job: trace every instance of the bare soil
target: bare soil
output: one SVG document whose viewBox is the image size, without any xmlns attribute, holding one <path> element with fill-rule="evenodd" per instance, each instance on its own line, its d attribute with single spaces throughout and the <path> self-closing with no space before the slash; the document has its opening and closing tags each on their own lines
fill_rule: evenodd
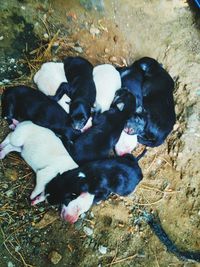
<svg viewBox="0 0 200 267">
<path fill-rule="evenodd" d="M 32 75 L 43 62 L 49 60 L 60 60 L 66 55 L 82 55 L 95 64 L 107 62 L 117 65 L 129 64 L 139 57 L 148 56 L 156 58 L 169 72 L 176 82 L 174 94 L 176 109 L 177 121 L 173 131 L 162 146 L 155 148 L 149 148 L 147 155 L 139 161 L 144 175 L 144 179 L 133 194 L 126 198 L 112 197 L 103 203 L 94 207 L 74 225 L 70 225 L 60 219 L 58 209 L 42 203 L 36 207 L 30 207 L 29 195 L 34 185 L 34 174 L 31 170 L 17 154 L 13 153 L 0 162 L 0 220 L 1 224 L 0 239 L 2 244 L 0 251 L 0 266 L 38 266 L 51 266 L 84 267 L 107 266 L 126 267 L 130 266 L 191 267 L 200 266 L 200 264 L 182 261 L 168 253 L 146 223 L 134 224 L 141 210 L 153 211 L 158 214 L 163 227 L 175 243 L 184 250 L 200 250 L 200 143 L 200 75 L 200 18 L 191 5 L 184 1 L 150 0 L 120 0 L 104 1 L 104 10 L 98 11 L 94 9 L 88 10 L 77 1 L 21 1 L 13 0 L 8 3 L 1 4 L 2 35 L 0 58 L 2 62 L 0 72 L 2 80 L 1 93 L 5 85 L 19 83 L 32 84 Z M 8 129 L 6 122 L 1 120 L 0 140 L 7 135 Z M 24 39 L 20 37 L 26 32 L 28 37 Z M 13 62 L 8 60 L 16 58 L 16 68 Z M 93 233 L 89 237 L 86 226 Z M 11 20 L 13 15 L 22 19 Z M 18 43 L 22 46 L 16 51 Z M 27 28 L 27 23 L 34 27 Z M 4 77 L 9 81 L 4 81 Z"/>
</svg>

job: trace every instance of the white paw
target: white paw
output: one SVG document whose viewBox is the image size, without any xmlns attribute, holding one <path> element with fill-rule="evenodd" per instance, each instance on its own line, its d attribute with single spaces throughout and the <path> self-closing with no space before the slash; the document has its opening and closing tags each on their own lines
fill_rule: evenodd
<svg viewBox="0 0 200 267">
<path fill-rule="evenodd" d="M 6 158 L 5 157 L 6 155 L 4 151 L 2 149 L 0 152 L 0 159 Z"/>
</svg>

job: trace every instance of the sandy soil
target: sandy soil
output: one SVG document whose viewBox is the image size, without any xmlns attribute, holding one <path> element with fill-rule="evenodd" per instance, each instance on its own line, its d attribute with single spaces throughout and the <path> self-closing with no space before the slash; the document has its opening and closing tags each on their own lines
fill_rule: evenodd
<svg viewBox="0 0 200 267">
<path fill-rule="evenodd" d="M 2 83 L 18 83 L 22 81 L 28 84 L 32 82 L 32 74 L 43 61 L 33 62 L 34 52 L 29 53 L 46 41 L 43 34 L 47 33 L 46 42 L 52 39 L 56 32 L 60 30 L 57 38 L 53 39 L 52 60 L 59 60 L 65 55 L 81 55 L 86 57 L 95 64 L 107 62 L 117 65 L 129 64 L 139 57 L 148 56 L 158 59 L 169 72 L 176 82 L 174 94 L 176 106 L 177 121 L 173 131 L 164 144 L 157 148 L 150 149 L 140 163 L 143 170 L 144 179 L 135 192 L 128 198 L 113 197 L 101 204 L 93 207 L 89 212 L 74 225 L 63 222 L 59 217 L 57 209 L 46 204 L 41 204 L 36 208 L 30 207 L 29 196 L 33 187 L 34 175 L 27 165 L 15 154 L 11 154 L 0 163 L 0 182 L 1 186 L 0 217 L 1 226 L 0 239 L 3 244 L 0 251 L 0 266 L 38 266 L 53 266 L 56 261 L 57 266 L 77 267 L 110 266 L 125 267 L 132 266 L 189 267 L 200 266 L 196 263 L 184 262 L 169 253 L 151 231 L 146 223 L 134 225 L 140 211 L 145 209 L 157 213 L 164 228 L 177 245 L 184 250 L 200 250 L 200 195 L 200 163 L 199 159 L 200 151 L 200 106 L 199 102 L 200 92 L 200 34 L 199 30 L 200 22 L 199 18 L 191 6 L 184 1 L 180 0 L 169 1 L 165 0 L 139 1 L 124 0 L 106 1 L 104 11 L 87 10 L 76 1 L 68 1 L 60 0 L 43 3 L 43 1 L 12 1 L 7 5 L 2 5 L 1 16 L 3 23 L 2 34 L 4 38 L 0 41 L 0 45 L 3 49 L 0 55 L 2 63 L 1 76 L 10 80 Z M 9 70 L 7 57 L 19 59 L 26 53 L 24 45 L 16 51 L 13 46 L 13 41 L 19 42 L 24 28 L 33 46 L 28 47 L 28 55 L 31 75 L 25 65 L 27 75 L 22 77 L 24 65 L 20 69 L 20 64 L 16 63 L 19 70 L 12 76 L 14 67 Z M 1 120 L 1 140 L 8 131 L 6 123 Z M 12 14 L 15 18 L 22 16 L 21 20 L 17 19 L 13 23 Z M 34 25 L 27 29 L 27 24 Z"/>
</svg>

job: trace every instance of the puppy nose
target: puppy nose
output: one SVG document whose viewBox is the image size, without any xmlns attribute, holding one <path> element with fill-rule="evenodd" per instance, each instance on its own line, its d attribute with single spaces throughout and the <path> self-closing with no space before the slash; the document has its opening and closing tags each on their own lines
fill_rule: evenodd
<svg viewBox="0 0 200 267">
<path fill-rule="evenodd" d="M 123 129 L 125 130 L 124 131 L 128 134 L 130 135 L 134 133 L 134 129 L 133 128 L 129 128 L 127 127 Z"/>
</svg>

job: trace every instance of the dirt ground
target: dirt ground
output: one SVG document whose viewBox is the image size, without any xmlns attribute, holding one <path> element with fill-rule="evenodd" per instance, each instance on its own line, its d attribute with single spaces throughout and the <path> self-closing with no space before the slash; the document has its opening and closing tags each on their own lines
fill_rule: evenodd
<svg viewBox="0 0 200 267">
<path fill-rule="evenodd" d="M 34 185 L 34 174 L 18 154 L 12 153 L 0 162 L 0 239 L 1 243 L 0 256 L 0 266 L 16 267 L 25 266 L 59 266 L 76 267 L 132 266 L 165 267 L 169 266 L 182 267 L 195 267 L 200 265 L 196 263 L 184 262 L 169 254 L 144 221 L 139 225 L 135 223 L 141 210 L 154 211 L 159 217 L 163 227 L 175 243 L 183 250 L 200 250 L 200 122 L 200 75 L 200 18 L 191 5 L 181 0 L 133 0 L 105 0 L 103 6 L 96 5 L 88 6 L 88 1 L 40 1 L 13 0 L 0 3 L 0 19 L 2 27 L 0 35 L 0 54 L 1 66 L 0 70 L 1 90 L 8 84 L 32 84 L 32 76 L 42 63 L 49 60 L 60 60 L 66 55 L 78 55 L 86 57 L 94 64 L 107 62 L 116 65 L 130 64 L 139 57 L 148 56 L 156 58 L 169 72 L 176 82 L 174 94 L 177 119 L 174 129 L 163 145 L 157 148 L 149 149 L 145 157 L 139 162 L 145 177 L 132 195 L 126 198 L 112 197 L 105 202 L 94 207 L 74 225 L 70 225 L 60 219 L 58 209 L 42 203 L 36 207 L 30 207 L 29 195 Z M 0 140 L 9 132 L 6 122 L 1 120 Z M 92 1 L 96 4 L 103 1 Z"/>
</svg>

